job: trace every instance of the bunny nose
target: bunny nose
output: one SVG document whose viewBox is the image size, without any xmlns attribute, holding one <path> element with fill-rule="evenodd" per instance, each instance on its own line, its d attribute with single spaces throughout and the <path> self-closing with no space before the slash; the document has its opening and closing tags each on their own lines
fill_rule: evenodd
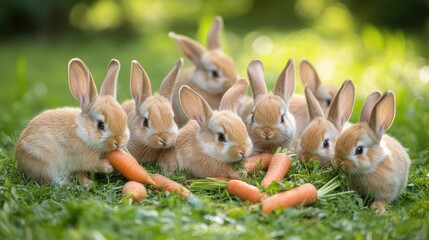
<svg viewBox="0 0 429 240">
<path fill-rule="evenodd" d="M 245 153 L 241 151 L 239 153 L 241 157 L 241 159 L 244 159 L 245 155 Z"/>
<path fill-rule="evenodd" d="M 267 139 L 265 140 L 270 140 L 272 138 L 273 134 L 271 129 L 267 127 L 266 127 L 262 129 L 262 134 L 261 134 L 263 138 Z"/>
<path fill-rule="evenodd" d="M 165 140 L 160 138 L 158 141 L 160 145 L 164 146 L 165 148 L 166 144 L 166 141 Z"/>
</svg>

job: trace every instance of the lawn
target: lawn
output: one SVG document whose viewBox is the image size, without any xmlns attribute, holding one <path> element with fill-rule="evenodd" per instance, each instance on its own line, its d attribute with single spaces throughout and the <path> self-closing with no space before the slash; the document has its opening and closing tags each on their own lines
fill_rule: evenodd
<svg viewBox="0 0 429 240">
<path fill-rule="evenodd" d="M 167 36 L 167 32 L 161 32 L 130 38 L 113 38 L 105 37 L 65 38 L 54 40 L 19 38 L 0 42 L 0 177 L 0 239 L 239 239 L 429 239 L 429 147 L 427 143 L 429 115 L 428 97 L 429 63 L 421 41 L 400 31 L 381 30 L 370 25 L 350 29 L 347 25 L 326 33 L 327 26 L 317 26 L 313 28 L 287 32 L 259 29 L 252 32 L 236 34 L 230 28 L 224 34 L 225 50 L 236 60 L 239 73 L 245 77 L 247 64 L 253 59 L 261 59 L 265 66 L 267 84 L 271 87 L 289 57 L 294 58 L 296 63 L 305 58 L 314 63 L 323 81 L 338 85 L 346 78 L 351 78 L 357 86 L 357 97 L 352 122 L 356 122 L 364 97 L 374 90 L 393 90 L 397 98 L 397 110 L 395 122 L 388 133 L 397 138 L 408 149 L 412 162 L 407 188 L 393 204 L 388 205 L 386 214 L 380 216 L 368 207 L 371 200 L 352 193 L 317 202 L 312 206 L 287 209 L 267 216 L 261 213 L 260 206 L 242 202 L 222 189 L 211 191 L 194 191 L 194 196 L 185 201 L 174 195 L 148 189 L 148 197 L 140 203 L 134 203 L 120 194 L 125 180 L 118 173 L 91 175 L 96 184 L 88 190 L 76 183 L 70 188 L 41 185 L 25 179 L 21 170 L 16 167 L 14 152 L 15 143 L 20 133 L 31 118 L 44 109 L 68 105 L 79 106 L 68 90 L 67 73 L 67 63 L 73 57 L 79 57 L 86 62 L 98 84 L 102 81 L 110 58 L 118 58 L 122 64 L 119 80 L 118 101 L 129 99 L 129 81 L 130 61 L 137 58 L 148 73 L 156 91 L 163 77 L 171 68 L 181 54 L 177 47 Z M 331 169 L 320 170 L 316 164 L 303 166 L 293 156 L 293 166 L 281 183 L 264 190 L 271 194 L 309 181 L 319 188 L 330 179 L 339 174 L 341 185 L 335 192 L 348 191 L 347 182 L 344 175 Z M 260 171 L 246 177 L 246 181 L 258 186 L 265 172 Z M 175 173 L 172 178 L 186 185 L 186 171 Z M 152 174 L 160 170 L 155 165 L 148 165 L 148 169 Z M 298 83 L 297 92 L 302 94 L 302 87 Z M 191 63 L 186 58 L 185 62 L 188 67 Z"/>
</svg>

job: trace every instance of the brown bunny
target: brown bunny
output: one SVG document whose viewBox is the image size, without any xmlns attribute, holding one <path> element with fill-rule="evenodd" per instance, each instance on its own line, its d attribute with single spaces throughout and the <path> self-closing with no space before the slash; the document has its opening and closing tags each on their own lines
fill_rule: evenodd
<svg viewBox="0 0 429 240">
<path fill-rule="evenodd" d="M 214 20 L 207 37 L 207 49 L 194 40 L 188 37 L 171 32 L 168 35 L 175 40 L 187 58 L 193 62 L 194 66 L 186 69 L 180 75 L 179 80 L 174 89 L 173 102 L 173 108 L 175 115 L 175 121 L 179 127 L 183 126 L 189 119 L 181 107 L 179 97 L 179 90 L 181 86 L 186 85 L 190 87 L 205 99 L 212 109 L 218 109 L 223 95 L 238 79 L 238 74 L 233 59 L 224 53 L 221 49 L 221 33 L 223 25 L 223 19 L 217 16 Z"/>
<path fill-rule="evenodd" d="M 60 185 L 68 184 L 70 175 L 76 175 L 84 186 L 88 186 L 91 184 L 86 172 L 100 172 L 109 173 L 114 170 L 108 161 L 103 158 L 104 153 L 120 148 L 124 148 L 129 140 L 129 131 L 127 125 L 127 115 L 116 100 L 116 86 L 120 63 L 114 59 L 110 62 L 107 74 L 101 88 L 100 95 L 98 95 L 94 81 L 89 70 L 82 60 L 74 58 L 69 61 L 69 77 L 70 89 L 73 95 L 80 103 L 80 108 L 67 107 L 45 111 L 33 118 L 21 135 L 16 146 L 16 158 L 18 166 L 24 171 L 25 175 L 41 183 L 56 183 Z"/>
<path fill-rule="evenodd" d="M 359 123 L 345 130 L 338 138 L 335 150 L 335 155 L 332 161 L 332 165 L 347 174 L 350 188 L 357 191 L 360 195 L 373 197 L 374 201 L 371 206 L 381 212 L 385 212 L 385 206 L 396 198 L 403 190 L 407 183 L 410 164 L 410 159 L 404 147 L 394 138 L 383 133 L 389 129 L 393 122 L 395 115 L 395 96 L 393 92 L 387 91 L 375 105 L 369 116 L 368 111 L 364 111 Z"/>
</svg>

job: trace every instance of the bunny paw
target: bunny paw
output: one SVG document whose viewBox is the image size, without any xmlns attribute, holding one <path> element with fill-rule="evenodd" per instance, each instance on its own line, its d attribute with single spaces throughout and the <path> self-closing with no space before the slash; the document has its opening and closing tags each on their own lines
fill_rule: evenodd
<svg viewBox="0 0 429 240">
<path fill-rule="evenodd" d="M 370 208 L 373 209 L 375 209 L 377 212 L 381 214 L 385 213 L 385 207 L 386 203 L 383 201 L 375 201 L 371 204 Z"/>
<path fill-rule="evenodd" d="M 99 171 L 103 173 L 110 173 L 114 171 L 112 170 L 114 170 L 112 166 L 108 161 L 107 159 L 102 159 L 101 162 Z"/>
</svg>

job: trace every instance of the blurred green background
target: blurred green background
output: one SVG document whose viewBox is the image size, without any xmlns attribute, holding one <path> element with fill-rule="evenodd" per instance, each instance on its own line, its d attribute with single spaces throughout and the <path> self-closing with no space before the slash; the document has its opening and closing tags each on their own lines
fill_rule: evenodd
<svg viewBox="0 0 429 240">
<path fill-rule="evenodd" d="M 237 63 L 238 72 L 246 77 L 247 64 L 254 59 L 261 59 L 265 65 L 266 79 L 271 86 L 289 58 L 294 58 L 296 63 L 305 58 L 314 64 L 322 80 L 327 83 L 339 85 L 347 78 L 351 78 L 357 87 L 357 102 L 352 120 L 356 122 L 364 96 L 375 90 L 393 90 L 397 97 L 397 114 L 395 122 L 389 133 L 397 137 L 410 151 L 410 155 L 415 156 L 429 150 L 427 142 L 429 117 L 428 96 L 429 84 L 429 0 L 391 1 L 349 0 L 292 0 L 288 1 L 224 0 L 166 0 L 162 1 L 136 0 L 43 0 L 39 1 L 23 0 L 3 0 L 0 4 L 0 144 L 9 150 L 14 147 L 13 142 L 31 118 L 44 109 L 68 105 L 79 106 L 68 90 L 67 65 L 71 58 L 78 57 L 85 61 L 99 86 L 106 72 L 107 65 L 111 58 L 118 58 L 122 64 L 119 81 L 118 98 L 120 102 L 130 97 L 128 85 L 131 59 L 137 59 L 147 71 L 156 91 L 163 78 L 182 54 L 175 43 L 166 34 L 171 31 L 189 36 L 203 43 L 214 16 L 219 15 L 224 17 L 223 48 Z M 302 87 L 299 83 L 296 92 L 302 93 Z M 190 61 L 185 59 L 186 66 L 190 66 Z"/>
</svg>

